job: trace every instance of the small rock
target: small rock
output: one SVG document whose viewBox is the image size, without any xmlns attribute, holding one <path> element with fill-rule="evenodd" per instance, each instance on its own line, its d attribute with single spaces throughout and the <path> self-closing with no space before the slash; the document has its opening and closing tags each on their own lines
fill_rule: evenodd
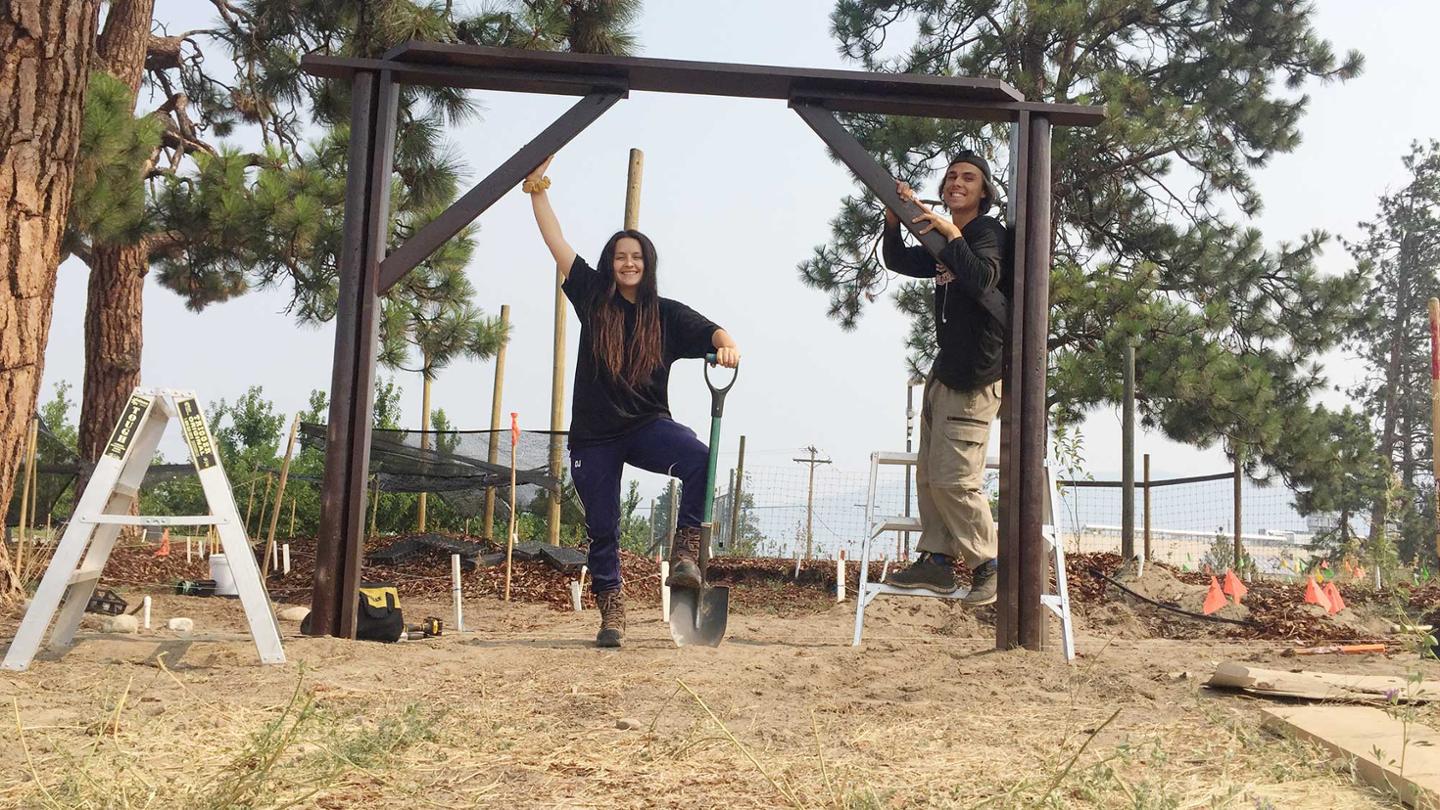
<svg viewBox="0 0 1440 810">
<path fill-rule="evenodd" d="M 135 616 L 122 614 L 113 617 L 108 620 L 105 625 L 105 632 L 118 633 L 134 633 L 138 632 L 139 626 L 139 621 Z"/>
<path fill-rule="evenodd" d="M 283 621 L 300 623 L 309 615 L 311 609 L 303 606 L 293 606 L 280 610 L 277 614 L 278 618 Z"/>
<path fill-rule="evenodd" d="M 167 624 L 169 630 L 185 635 L 192 633 L 194 628 L 194 623 L 193 619 L 185 617 L 170 618 Z"/>
<path fill-rule="evenodd" d="M 616 721 L 616 728 L 622 730 L 637 730 L 643 727 L 638 720 L 630 718 L 621 718 Z"/>
</svg>

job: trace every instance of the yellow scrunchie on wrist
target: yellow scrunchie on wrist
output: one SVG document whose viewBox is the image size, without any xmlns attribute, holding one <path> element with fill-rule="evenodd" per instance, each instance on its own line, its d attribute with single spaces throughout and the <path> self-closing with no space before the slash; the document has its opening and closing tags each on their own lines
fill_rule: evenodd
<svg viewBox="0 0 1440 810">
<path fill-rule="evenodd" d="M 529 194 L 534 194 L 549 188 L 551 184 L 550 178 L 546 176 L 538 180 L 526 179 L 522 184 L 522 192 Z"/>
</svg>

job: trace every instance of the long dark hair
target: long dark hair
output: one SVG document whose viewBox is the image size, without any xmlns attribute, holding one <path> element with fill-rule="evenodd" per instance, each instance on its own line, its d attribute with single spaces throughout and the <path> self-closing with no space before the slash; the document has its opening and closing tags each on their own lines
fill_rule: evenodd
<svg viewBox="0 0 1440 810">
<path fill-rule="evenodd" d="M 593 350 L 597 364 L 625 388 L 633 390 L 645 382 L 662 362 L 662 344 L 657 280 L 658 258 L 654 245 L 649 238 L 637 230 L 627 229 L 614 233 L 602 250 L 597 269 L 604 283 L 599 289 L 592 308 Z M 614 274 L 614 256 L 619 241 L 626 237 L 635 239 L 641 246 L 644 268 L 636 297 L 636 322 L 633 340 L 626 346 L 624 314 L 617 300 L 617 287 Z"/>
</svg>

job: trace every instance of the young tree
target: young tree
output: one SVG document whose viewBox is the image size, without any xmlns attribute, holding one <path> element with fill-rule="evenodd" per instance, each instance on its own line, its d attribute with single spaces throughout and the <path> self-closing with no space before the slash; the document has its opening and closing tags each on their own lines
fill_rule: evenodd
<svg viewBox="0 0 1440 810">
<path fill-rule="evenodd" d="M 1357 274 L 1335 277 L 1318 274 L 1312 261 L 1326 237 L 1317 232 L 1267 251 L 1257 231 L 1237 223 L 1226 211 L 1252 217 L 1262 205 L 1251 173 L 1274 155 L 1294 149 L 1308 99 L 1299 90 L 1308 81 L 1345 80 L 1358 74 L 1363 60 L 1354 52 L 1339 60 L 1312 28 L 1313 6 L 1286 2 L 1221 3 L 1181 0 L 1124 3 L 1107 0 L 839 0 L 830 20 L 843 54 L 870 70 L 1003 78 L 1033 101 L 1103 105 L 1108 119 L 1096 129 L 1056 128 L 1053 138 L 1053 252 L 1049 395 L 1055 425 L 1074 423 L 1093 405 L 1121 398 L 1121 341 L 1142 337 L 1137 358 L 1142 419 L 1178 440 L 1205 446 L 1223 438 L 1244 449 L 1251 468 L 1278 465 L 1289 424 L 1320 418 L 1308 402 L 1325 383 L 1314 357 L 1338 344 L 1351 322 L 1362 281 Z M 799 266 L 804 281 L 830 294 L 830 314 L 849 329 L 889 282 L 876 257 L 882 216 L 872 195 L 847 196 L 832 223 L 834 239 Z M 973 122 L 850 116 L 853 131 L 896 176 L 924 188 L 950 154 L 967 147 L 1003 159 L 1008 145 L 1008 128 Z M 909 355 L 912 368 L 927 366 L 933 352 L 927 291 L 908 283 L 895 295 L 898 306 L 914 318 Z"/>
</svg>

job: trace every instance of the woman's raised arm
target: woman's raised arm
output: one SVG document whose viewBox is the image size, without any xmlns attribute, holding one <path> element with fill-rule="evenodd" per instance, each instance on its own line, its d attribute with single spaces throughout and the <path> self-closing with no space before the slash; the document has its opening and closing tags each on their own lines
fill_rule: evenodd
<svg viewBox="0 0 1440 810">
<path fill-rule="evenodd" d="M 553 159 L 553 155 L 528 175 L 522 188 L 531 196 L 532 206 L 538 227 L 545 243 L 555 260 L 557 269 L 563 277 L 567 277 L 576 257 L 576 252 L 565 239 L 558 219 L 549 200 L 546 190 L 549 185 L 549 179 L 543 175 Z"/>
</svg>

